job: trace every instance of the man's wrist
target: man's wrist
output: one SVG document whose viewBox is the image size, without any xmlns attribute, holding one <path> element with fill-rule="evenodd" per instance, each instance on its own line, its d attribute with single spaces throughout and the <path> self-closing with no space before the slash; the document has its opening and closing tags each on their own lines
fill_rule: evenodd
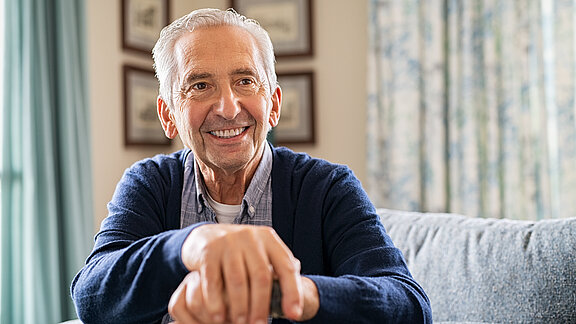
<svg viewBox="0 0 576 324">
<path fill-rule="evenodd" d="M 203 223 L 198 223 L 191 226 L 187 228 L 188 232 L 185 239 L 182 243 L 180 254 L 181 261 L 188 271 L 193 271 L 198 270 L 195 265 L 195 253 L 193 252 L 198 245 L 198 241 L 194 238 L 194 234 L 197 232 L 196 230 L 204 225 L 212 223 L 206 222 L 201 222 Z"/>
<path fill-rule="evenodd" d="M 318 289 L 314 281 L 307 277 L 302 276 L 302 283 L 304 295 L 304 306 L 302 316 L 300 321 L 304 321 L 309 320 L 316 316 L 318 312 L 320 304 L 319 298 L 319 294 Z"/>
</svg>

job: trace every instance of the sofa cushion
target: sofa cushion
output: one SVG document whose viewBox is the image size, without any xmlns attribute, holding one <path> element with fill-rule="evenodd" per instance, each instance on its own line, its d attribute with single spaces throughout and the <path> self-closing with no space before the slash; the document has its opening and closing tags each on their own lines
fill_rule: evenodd
<svg viewBox="0 0 576 324">
<path fill-rule="evenodd" d="M 562 323 L 576 323 L 576 218 L 555 220 L 529 221 L 471 218 L 462 215 L 407 212 L 379 209 L 378 211 L 384 226 L 398 248 L 403 252 L 413 276 L 423 287 L 430 298 L 434 322 L 537 323 L 541 322 Z"/>
</svg>

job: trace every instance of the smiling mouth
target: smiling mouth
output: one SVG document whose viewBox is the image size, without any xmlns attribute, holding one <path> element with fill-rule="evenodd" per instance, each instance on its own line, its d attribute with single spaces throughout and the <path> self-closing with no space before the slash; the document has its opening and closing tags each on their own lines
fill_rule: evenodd
<svg viewBox="0 0 576 324">
<path fill-rule="evenodd" d="M 223 130 L 217 130 L 211 131 L 208 133 L 219 138 L 225 139 L 232 138 L 239 135 L 244 132 L 247 128 L 248 127 L 243 127 L 239 128 Z"/>
</svg>

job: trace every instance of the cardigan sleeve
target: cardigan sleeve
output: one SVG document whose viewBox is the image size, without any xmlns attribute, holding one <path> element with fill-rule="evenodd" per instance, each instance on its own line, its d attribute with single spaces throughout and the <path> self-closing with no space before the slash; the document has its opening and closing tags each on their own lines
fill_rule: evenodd
<svg viewBox="0 0 576 324">
<path fill-rule="evenodd" d="M 430 303 L 424 291 L 412 277 L 407 267 L 403 256 L 386 233 L 373 205 L 350 168 L 299 155 L 294 163 L 281 163 L 287 154 L 278 149 L 275 163 L 280 169 L 275 174 L 279 178 L 274 195 L 278 205 L 276 226 L 284 239 L 302 263 L 303 274 L 310 278 L 318 287 L 320 306 L 318 313 L 309 323 L 432 323 Z M 284 179 L 281 174 L 291 174 Z"/>
<path fill-rule="evenodd" d="M 170 159 L 165 156 L 137 163 L 125 172 L 117 187 L 112 200 L 108 205 L 109 215 L 102 223 L 100 231 L 96 236 L 94 249 L 72 283 L 71 292 L 79 317 L 83 323 L 149 323 L 158 322 L 167 312 L 167 305 L 172 293 L 178 286 L 187 273 L 180 256 L 182 244 L 193 227 L 179 229 L 179 217 L 181 189 L 177 159 Z"/>
</svg>

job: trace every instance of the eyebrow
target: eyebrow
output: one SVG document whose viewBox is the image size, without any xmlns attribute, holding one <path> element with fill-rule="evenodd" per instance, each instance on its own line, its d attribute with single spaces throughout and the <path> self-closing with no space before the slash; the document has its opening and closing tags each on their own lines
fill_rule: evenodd
<svg viewBox="0 0 576 324">
<path fill-rule="evenodd" d="M 237 69 L 232 72 L 231 75 L 245 75 L 258 76 L 258 74 L 254 69 L 248 68 L 239 68 L 241 69 Z"/>
<path fill-rule="evenodd" d="M 198 80 L 203 79 L 209 78 L 213 76 L 213 74 L 209 73 L 191 73 L 185 77 L 184 82 L 183 81 L 182 85 L 188 85 L 193 83 Z"/>
</svg>

